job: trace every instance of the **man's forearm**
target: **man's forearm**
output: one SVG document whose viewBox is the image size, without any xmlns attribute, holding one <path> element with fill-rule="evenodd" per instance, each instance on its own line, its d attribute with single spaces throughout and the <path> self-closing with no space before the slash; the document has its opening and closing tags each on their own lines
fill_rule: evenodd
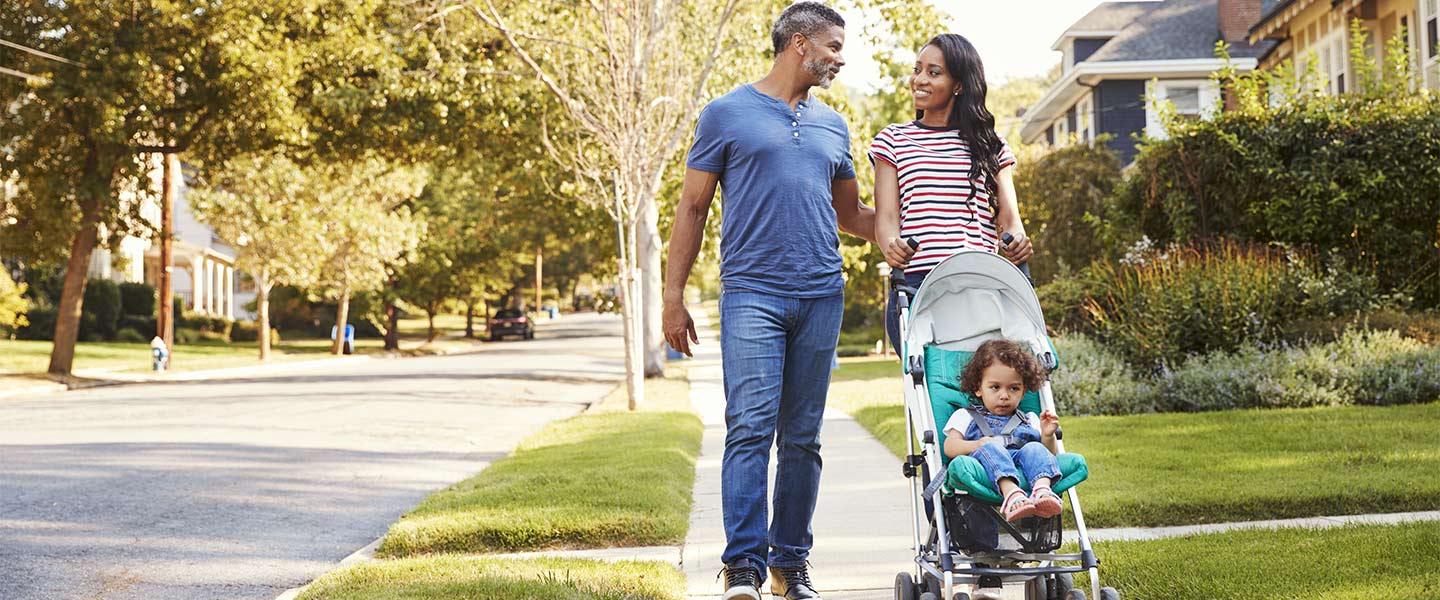
<svg viewBox="0 0 1440 600">
<path fill-rule="evenodd" d="M 875 232 L 876 216 L 875 209 L 866 205 L 859 203 L 855 212 L 850 214 L 848 219 L 842 220 L 839 224 L 842 231 L 861 238 L 873 243 L 878 243 Z"/>
<path fill-rule="evenodd" d="M 668 249 L 667 268 L 664 292 L 664 300 L 669 301 L 683 299 L 683 292 L 694 263 L 699 252 L 706 215 L 692 208 L 688 210 L 683 208 L 677 212 Z"/>
</svg>

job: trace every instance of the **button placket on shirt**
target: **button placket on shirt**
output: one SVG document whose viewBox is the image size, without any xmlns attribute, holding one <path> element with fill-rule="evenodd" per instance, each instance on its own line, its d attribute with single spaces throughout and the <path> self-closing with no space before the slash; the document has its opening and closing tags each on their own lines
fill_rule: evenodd
<svg viewBox="0 0 1440 600">
<path fill-rule="evenodd" d="M 790 115 L 791 119 L 792 133 L 792 140 L 798 145 L 800 141 L 800 131 L 799 122 L 801 114 L 805 107 L 804 102 L 797 103 L 795 111 Z"/>
</svg>

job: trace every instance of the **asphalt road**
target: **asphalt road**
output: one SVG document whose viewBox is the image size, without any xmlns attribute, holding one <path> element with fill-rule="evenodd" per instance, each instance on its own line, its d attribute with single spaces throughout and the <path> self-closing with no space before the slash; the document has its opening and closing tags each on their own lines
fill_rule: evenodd
<svg viewBox="0 0 1440 600">
<path fill-rule="evenodd" d="M 203 383 L 124 386 L 37 397 L 0 399 L 0 599 L 270 599 L 289 588 L 304 584 L 384 533 L 388 525 L 430 492 L 471 475 L 508 453 L 520 439 L 550 420 L 571 416 L 609 391 L 623 376 L 619 317 L 581 314 L 540 326 L 535 340 L 489 343 L 477 354 L 405 359 L 374 359 L 326 369 Z"/>
</svg>

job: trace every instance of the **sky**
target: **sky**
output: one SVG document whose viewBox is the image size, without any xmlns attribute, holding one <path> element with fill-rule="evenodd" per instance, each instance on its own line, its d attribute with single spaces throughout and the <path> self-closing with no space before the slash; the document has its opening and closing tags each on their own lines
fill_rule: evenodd
<svg viewBox="0 0 1440 600">
<path fill-rule="evenodd" d="M 1094 0 L 930 0 L 932 4 L 951 15 L 949 32 L 961 34 L 975 45 L 985 65 L 987 77 L 993 85 L 1011 78 L 1043 74 L 1060 60 L 1061 54 L 1049 48 L 1065 29 L 1102 2 Z M 873 49 L 864 43 L 858 27 L 849 27 L 844 54 L 847 64 L 837 78 L 849 87 L 873 91 L 880 83 L 878 68 L 872 59 Z M 847 11 L 844 15 L 847 24 L 865 22 L 865 15 Z"/>
</svg>

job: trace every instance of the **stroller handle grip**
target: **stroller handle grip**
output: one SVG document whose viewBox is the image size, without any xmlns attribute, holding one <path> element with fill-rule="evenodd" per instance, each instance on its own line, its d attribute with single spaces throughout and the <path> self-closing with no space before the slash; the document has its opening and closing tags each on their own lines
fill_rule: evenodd
<svg viewBox="0 0 1440 600">
<path fill-rule="evenodd" d="M 1014 236 L 1008 232 L 1004 232 L 1001 236 L 1002 245 L 1007 246 L 1014 241 Z M 1017 266 L 1025 276 L 1033 281 L 1027 260 L 1027 263 L 1022 263 Z"/>
</svg>

